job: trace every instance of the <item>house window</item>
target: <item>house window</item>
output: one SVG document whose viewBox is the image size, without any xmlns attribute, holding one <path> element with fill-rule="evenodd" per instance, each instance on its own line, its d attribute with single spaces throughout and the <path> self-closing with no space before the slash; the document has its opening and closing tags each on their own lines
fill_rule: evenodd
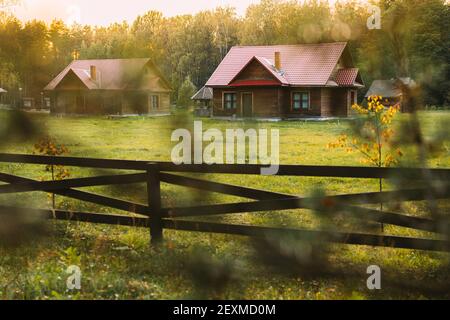
<svg viewBox="0 0 450 320">
<path fill-rule="evenodd" d="M 51 99 L 49 98 L 44 98 L 45 107 L 48 108 L 52 107 L 51 106 Z"/>
<path fill-rule="evenodd" d="M 224 93 L 224 109 L 236 109 L 237 107 L 237 94 L 235 93 Z"/>
<path fill-rule="evenodd" d="M 294 110 L 308 110 L 310 107 L 310 97 L 309 92 L 294 92 L 292 96 L 292 105 Z"/>
<path fill-rule="evenodd" d="M 159 109 L 159 96 L 157 95 L 151 95 L 151 106 L 153 110 L 155 110 Z"/>
</svg>

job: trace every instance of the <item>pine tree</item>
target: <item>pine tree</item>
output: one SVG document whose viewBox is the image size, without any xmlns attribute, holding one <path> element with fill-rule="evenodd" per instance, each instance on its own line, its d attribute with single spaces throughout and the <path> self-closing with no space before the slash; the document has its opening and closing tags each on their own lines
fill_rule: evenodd
<svg viewBox="0 0 450 320">
<path fill-rule="evenodd" d="M 177 103 L 177 107 L 188 108 L 193 105 L 193 100 L 192 102 L 191 97 L 195 94 L 196 90 L 195 86 L 192 82 L 190 78 L 190 76 L 187 76 L 181 86 L 179 90 Z"/>
</svg>

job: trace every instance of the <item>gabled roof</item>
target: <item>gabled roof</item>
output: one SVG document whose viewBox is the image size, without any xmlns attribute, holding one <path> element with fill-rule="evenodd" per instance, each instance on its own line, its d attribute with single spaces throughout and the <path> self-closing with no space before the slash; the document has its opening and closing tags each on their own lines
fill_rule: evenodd
<svg viewBox="0 0 450 320">
<path fill-rule="evenodd" d="M 212 100 L 213 98 L 213 92 L 212 88 L 204 87 L 202 87 L 198 92 L 191 97 L 192 100 Z"/>
<path fill-rule="evenodd" d="M 371 86 L 365 96 L 366 98 L 373 95 L 381 96 L 385 98 L 394 98 L 402 96 L 401 84 L 408 86 L 412 88 L 416 85 L 415 81 L 410 78 L 398 78 L 400 79 L 380 80 L 374 80 Z"/>
<path fill-rule="evenodd" d="M 355 68 L 347 68 L 345 69 L 340 69 L 337 71 L 334 81 L 340 86 L 363 86 L 362 80 L 358 79 L 359 71 L 359 69 Z"/>
<path fill-rule="evenodd" d="M 133 82 L 147 64 L 151 64 L 151 60 L 148 58 L 140 58 L 138 59 L 106 59 L 84 60 L 74 60 L 43 89 L 46 90 L 54 90 L 67 75 L 72 72 L 85 84 L 87 88 L 92 90 L 96 89 L 107 90 L 123 90 L 133 83 Z M 95 66 L 97 70 L 97 80 L 93 81 L 90 76 L 90 66 Z M 157 71 L 163 82 L 170 88 L 170 86 L 158 71 Z"/>
<path fill-rule="evenodd" d="M 239 46 L 233 47 L 212 75 L 205 86 L 228 86 L 245 67 L 250 62 L 255 58 L 262 64 L 283 84 L 294 86 L 326 86 L 333 72 L 347 45 L 347 42 L 337 42 L 335 43 L 309 44 L 289 45 L 259 46 Z M 276 52 L 280 52 L 281 56 L 281 70 L 276 70 L 273 61 Z"/>
<path fill-rule="evenodd" d="M 88 89 L 99 89 L 99 85 L 91 79 L 90 74 L 90 70 L 87 70 L 75 68 L 71 68 L 66 75 L 72 72 L 85 84 Z"/>
<path fill-rule="evenodd" d="M 286 85 L 288 84 L 287 80 L 283 77 L 284 72 L 277 70 L 274 65 L 272 61 L 263 57 L 255 56 L 249 59 L 249 60 L 230 82 L 230 86 L 236 86 L 259 85 Z M 237 80 L 243 71 L 254 61 L 255 61 L 264 67 L 267 71 L 275 79 L 271 80 L 265 79 L 264 80 L 260 79 L 256 80 L 257 79 L 247 80 L 249 79 L 241 80 Z"/>
</svg>

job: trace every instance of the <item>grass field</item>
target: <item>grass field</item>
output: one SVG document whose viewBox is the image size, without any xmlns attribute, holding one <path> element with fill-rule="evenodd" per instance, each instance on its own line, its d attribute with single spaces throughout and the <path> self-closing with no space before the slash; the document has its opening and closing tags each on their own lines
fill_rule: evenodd
<svg viewBox="0 0 450 320">
<path fill-rule="evenodd" d="M 166 231 L 164 248 L 149 249 L 149 230 L 78 223 L 48 222 L 46 236 L 36 241 L 13 248 L 0 248 L 0 299 L 177 299 L 202 297 L 232 299 L 353 299 L 396 298 L 407 299 L 430 298 L 450 298 L 450 279 L 448 254 L 404 250 L 384 249 L 360 246 L 330 246 L 326 259 L 331 269 L 344 271 L 337 274 L 315 276 L 294 272 L 282 272 L 261 262 L 254 243 L 245 238 L 229 236 Z M 58 118 L 45 115 L 31 115 L 38 131 L 52 136 L 70 150 L 70 156 L 165 161 L 170 161 L 171 148 L 170 135 L 173 129 L 193 126 L 191 119 L 167 118 L 128 118 L 124 119 L 90 118 Z M 360 155 L 342 150 L 328 150 L 327 144 L 336 140 L 337 135 L 348 131 L 347 121 L 311 122 L 250 123 L 208 120 L 203 120 L 205 128 L 276 128 L 280 130 L 280 160 L 282 164 L 360 165 Z M 377 191 L 378 181 L 325 178 L 270 177 L 248 177 L 222 175 L 207 177 L 223 182 L 306 196 L 319 187 L 332 194 Z M 234 223 L 308 228 L 321 227 L 323 221 L 307 209 L 291 211 L 233 215 L 214 219 Z M 240 199 L 190 191 L 178 187 L 163 185 L 163 205 L 168 206 L 186 206 L 190 204 L 223 203 Z M 131 185 L 124 187 L 94 187 L 87 190 L 142 203 L 146 202 L 145 185 Z M 0 171 L 38 179 L 50 179 L 43 166 L 0 164 Z M 450 112 L 423 112 L 421 119 L 426 135 L 431 137 L 440 126 L 450 123 Z M 1 197 L 0 201 L 44 208 L 50 205 L 48 194 L 29 193 L 16 196 Z M 64 209 L 97 212 L 115 212 L 108 209 L 57 196 L 57 206 Z M 383 269 L 382 290 L 371 291 L 366 288 L 366 268 L 374 263 Z M 79 265 L 82 271 L 82 290 L 73 292 L 66 290 L 66 268 L 71 265 Z M 1 144 L 1 152 L 29 154 L 33 152 L 33 142 L 6 141 Z M 430 166 L 446 168 L 450 166 L 449 142 L 441 153 L 430 161 Z M 342 230 L 374 231 L 374 225 L 361 225 L 354 221 L 338 221 L 337 227 Z M 425 216 L 424 203 L 404 203 L 402 210 L 410 215 Z M 386 226 L 385 233 L 406 236 L 431 236 L 408 229 Z M 70 168 L 71 178 L 108 173 L 104 170 Z M 206 290 L 199 279 L 199 273 L 216 285 L 214 290 Z M 406 150 L 405 159 L 414 160 L 415 152 Z M 0 122 L 5 123 L 8 114 L 4 112 L 0 114 Z"/>
</svg>

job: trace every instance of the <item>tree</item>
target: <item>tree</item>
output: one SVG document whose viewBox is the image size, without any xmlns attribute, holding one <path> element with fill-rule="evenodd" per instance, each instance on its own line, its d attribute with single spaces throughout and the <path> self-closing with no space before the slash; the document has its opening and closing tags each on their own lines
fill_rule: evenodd
<svg viewBox="0 0 450 320">
<path fill-rule="evenodd" d="M 369 13 L 365 4 L 357 0 L 337 1 L 333 8 L 327 1 L 321 0 L 296 1 L 292 0 L 263 0 L 257 4 L 250 5 L 244 17 L 238 17 L 234 8 L 222 7 L 197 13 L 164 18 L 162 12 L 150 11 L 139 16 L 133 23 L 119 22 L 103 27 L 85 26 L 77 24 L 67 26 L 64 22 L 57 20 L 48 25 L 40 21 L 31 21 L 24 24 L 11 14 L 0 11 L 0 55 L 2 79 L 11 79 L 17 76 L 17 81 L 8 81 L 14 88 L 9 88 L 11 92 L 21 87 L 29 95 L 39 99 L 42 88 L 73 59 L 126 58 L 150 57 L 168 78 L 174 90 L 172 97 L 176 101 L 182 83 L 188 75 L 196 87 L 202 87 L 233 45 L 260 45 L 309 43 L 339 41 L 347 41 L 355 63 L 369 85 L 374 79 L 387 79 L 400 76 L 410 76 L 418 82 L 423 92 L 423 100 L 426 104 L 441 105 L 448 104 L 450 83 L 448 75 L 450 67 L 450 7 L 445 0 L 378 0 L 382 10 L 382 30 L 368 30 L 366 24 Z M 16 0 L 0 0 L 0 5 L 16 3 Z"/>
<path fill-rule="evenodd" d="M 354 124 L 352 137 L 341 135 L 337 142 L 329 143 L 328 148 L 344 148 L 349 152 L 358 151 L 362 156 L 362 162 L 377 167 L 389 167 L 398 163 L 398 159 L 404 155 L 399 148 L 393 149 L 389 148 L 394 132 L 392 125 L 392 120 L 400 109 L 399 105 L 392 106 L 386 109 L 382 102 L 383 97 L 377 96 L 372 96 L 368 98 L 368 106 L 366 107 L 356 104 L 351 107 L 360 117 Z M 379 191 L 383 192 L 383 180 L 379 179 Z M 383 204 L 380 204 L 381 210 L 383 210 Z"/>
<path fill-rule="evenodd" d="M 63 145 L 59 145 L 54 138 L 49 136 L 45 136 L 36 143 L 34 147 L 34 153 L 47 156 L 59 156 L 64 155 L 69 153 L 69 150 Z M 45 172 L 50 172 L 52 181 L 59 181 L 64 179 L 70 177 L 70 173 L 68 169 L 61 165 L 47 165 L 45 168 Z M 54 193 L 51 194 L 52 204 L 52 209 L 56 209 L 56 197 Z"/>
<path fill-rule="evenodd" d="M 191 97 L 195 94 L 196 90 L 195 86 L 192 82 L 189 76 L 187 76 L 184 81 L 180 88 L 178 96 L 177 105 L 180 107 L 188 108 L 188 107 L 192 106 L 192 102 Z"/>
<path fill-rule="evenodd" d="M 344 148 L 349 152 L 358 151 L 363 157 L 361 162 L 378 167 L 388 167 L 397 163 L 399 156 L 403 156 L 401 150 L 389 150 L 389 144 L 394 133 L 392 126 L 392 121 L 399 110 L 399 105 L 392 106 L 386 109 L 382 102 L 384 98 L 377 96 L 372 96 L 368 98 L 368 106 L 366 107 L 356 104 L 351 107 L 355 110 L 360 117 L 354 124 L 353 136 L 350 138 L 346 135 L 341 135 L 337 142 L 328 144 L 330 148 Z"/>
</svg>

